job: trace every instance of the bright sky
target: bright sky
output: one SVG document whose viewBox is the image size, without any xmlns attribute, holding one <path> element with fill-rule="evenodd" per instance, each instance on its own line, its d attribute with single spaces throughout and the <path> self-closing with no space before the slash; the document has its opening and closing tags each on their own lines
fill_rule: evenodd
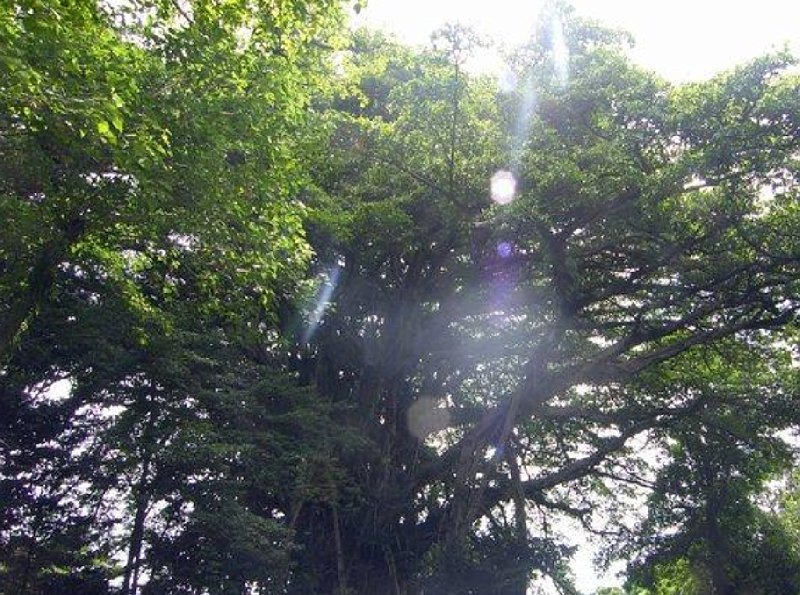
<svg viewBox="0 0 800 595">
<path fill-rule="evenodd" d="M 669 2 L 650 0 L 573 0 L 577 13 L 628 31 L 635 35 L 636 45 L 632 54 L 637 62 L 674 81 L 701 79 L 787 43 L 800 55 L 800 3 L 795 0 L 722 1 L 716 0 L 673 0 Z M 543 0 L 370 0 L 356 21 L 391 31 L 404 41 L 413 44 L 427 44 L 432 31 L 449 22 L 458 22 L 470 26 L 492 38 L 510 45 L 524 41 L 532 30 Z"/>
<path fill-rule="evenodd" d="M 783 48 L 787 44 L 800 57 L 800 2 L 793 0 L 725 0 L 571 0 L 578 14 L 627 31 L 634 35 L 636 44 L 631 53 L 636 62 L 675 82 L 704 79 L 771 50 Z M 532 31 L 544 0 L 368 0 L 367 7 L 355 18 L 355 23 L 383 29 L 393 33 L 402 41 L 416 45 L 428 45 L 432 32 L 446 23 L 459 22 L 509 47 L 525 41 Z M 589 594 L 600 586 L 619 584 L 612 576 L 597 578 L 591 567 L 592 548 L 584 545 L 579 550 L 573 567 L 580 589 Z"/>
</svg>

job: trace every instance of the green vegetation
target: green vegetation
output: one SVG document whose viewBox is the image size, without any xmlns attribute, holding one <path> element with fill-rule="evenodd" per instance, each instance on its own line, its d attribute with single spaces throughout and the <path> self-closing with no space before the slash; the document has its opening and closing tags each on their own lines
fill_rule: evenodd
<svg viewBox="0 0 800 595">
<path fill-rule="evenodd" d="M 791 467 L 794 453 L 780 435 L 798 425 L 796 343 L 800 288 L 800 83 L 789 54 L 771 54 L 700 84 L 673 85 L 631 64 L 624 53 L 627 36 L 582 20 L 559 4 L 543 15 L 541 30 L 509 59 L 518 80 L 512 92 L 464 67 L 479 39 L 459 26 L 438 31 L 431 50 L 413 50 L 377 33 L 345 29 L 346 5 L 308 0 L 132 0 L 125 2 L 14 0 L 0 8 L 0 503 L 0 594 L 468 594 L 523 595 L 530 583 L 576 593 L 568 564 L 574 547 L 559 529 L 568 518 L 603 537 L 603 558 L 629 561 L 627 593 L 779 594 L 800 592 L 800 549 L 796 478 L 772 487 Z M 498 171 L 517 184 L 513 202 L 493 205 L 489 181 Z"/>
</svg>

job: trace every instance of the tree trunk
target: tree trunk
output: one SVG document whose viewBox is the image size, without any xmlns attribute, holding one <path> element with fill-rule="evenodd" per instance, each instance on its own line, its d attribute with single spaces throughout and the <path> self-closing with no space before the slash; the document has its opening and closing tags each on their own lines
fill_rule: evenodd
<svg viewBox="0 0 800 595">
<path fill-rule="evenodd" d="M 45 300 L 53 285 L 57 266 L 64 257 L 68 250 L 83 234 L 84 226 L 83 222 L 77 216 L 68 223 L 60 236 L 50 240 L 44 246 L 27 274 L 21 274 L 26 280 L 23 294 L 12 300 L 12 304 L 9 311 L 0 322 L 0 362 L 4 361 L 11 353 L 20 333 L 30 320 L 32 316 Z"/>
<path fill-rule="evenodd" d="M 150 464 L 150 455 L 143 460 L 142 476 L 136 488 L 134 522 L 131 534 L 127 562 L 124 574 L 122 591 L 124 595 L 135 595 L 137 591 L 143 541 L 144 529 L 147 508 L 149 504 L 148 481 L 148 476 Z"/>
<path fill-rule="evenodd" d="M 513 488 L 514 517 L 517 542 L 520 557 L 527 551 L 528 543 L 527 515 L 526 510 L 526 500 L 522 484 L 520 470 L 514 450 L 509 442 L 505 455 L 510 468 Z M 520 577 L 512 579 L 514 583 L 507 591 L 507 595 L 526 595 L 528 586 L 528 577 L 526 572 L 520 572 Z"/>
<path fill-rule="evenodd" d="M 347 587 L 346 568 L 340 530 L 340 526 L 338 512 L 336 504 L 332 503 L 331 507 L 332 513 L 333 532 L 337 567 L 338 586 L 339 594 L 344 595 L 347 591 Z"/>
</svg>

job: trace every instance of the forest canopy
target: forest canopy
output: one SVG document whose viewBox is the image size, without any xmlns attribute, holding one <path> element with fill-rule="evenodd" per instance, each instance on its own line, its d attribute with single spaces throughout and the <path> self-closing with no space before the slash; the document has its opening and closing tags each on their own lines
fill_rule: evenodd
<svg viewBox="0 0 800 595">
<path fill-rule="evenodd" d="M 627 594 L 779 594 L 800 592 L 800 521 L 793 435 L 800 421 L 797 327 L 800 298 L 800 76 L 789 52 L 768 54 L 702 82 L 673 84 L 630 62 L 628 35 L 582 18 L 565 4 L 548 4 L 530 41 L 507 56 L 514 85 L 469 70 L 467 61 L 482 39 L 456 24 L 439 30 L 428 49 L 407 47 L 381 32 L 348 29 L 350 5 L 331 0 L 10 0 L 0 8 L 0 492 L 0 595 L 272 594 L 369 595 L 579 593 L 569 566 L 578 529 L 596 536 L 604 563 L 625 562 Z"/>
</svg>

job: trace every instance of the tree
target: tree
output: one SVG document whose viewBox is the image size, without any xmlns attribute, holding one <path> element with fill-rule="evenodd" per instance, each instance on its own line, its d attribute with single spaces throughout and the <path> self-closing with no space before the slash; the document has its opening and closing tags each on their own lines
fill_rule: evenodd
<svg viewBox="0 0 800 595">
<path fill-rule="evenodd" d="M 648 518 L 635 534 L 633 551 L 640 551 L 628 570 L 632 583 L 652 587 L 656 593 L 682 592 L 711 593 L 787 593 L 800 589 L 800 561 L 793 541 L 776 516 L 758 507 L 754 499 L 764 491 L 766 482 L 791 465 L 792 460 L 785 443 L 775 436 L 771 425 L 781 418 L 779 407 L 784 404 L 795 418 L 794 405 L 789 399 L 770 398 L 770 414 L 763 410 L 763 400 L 719 394 L 709 399 L 691 420 L 685 420 L 669 433 L 671 461 L 660 470 L 651 498 Z"/>
<path fill-rule="evenodd" d="M 279 385 L 284 374 L 272 361 L 281 304 L 290 298 L 309 258 L 296 197 L 302 181 L 303 125 L 311 88 L 320 84 L 327 66 L 322 49 L 339 17 L 337 3 L 275 2 L 216 2 L 46 3 L 22 0 L 3 7 L 0 14 L 2 87 L 0 209 L 9 229 L 0 240 L 0 393 L 4 411 L 0 439 L 4 508 L 0 537 L 3 581 L 13 593 L 35 593 L 68 588 L 88 592 L 120 573 L 123 593 L 136 593 L 141 576 L 151 573 L 155 525 L 169 530 L 172 539 L 194 521 L 165 522 L 159 512 L 171 498 L 194 505 L 192 494 L 174 493 L 181 478 L 188 483 L 213 469 L 230 474 L 229 451 L 200 456 L 192 469 L 176 470 L 181 436 L 199 432 L 203 418 L 234 390 L 231 377 L 259 361 L 266 376 Z M 245 550 L 276 533 L 269 516 L 289 513 L 268 508 L 244 518 L 259 525 L 243 538 Z M 263 571 L 213 580 L 230 585 L 263 579 Z M 197 515 L 217 520 L 229 510 L 211 513 L 198 507 Z M 56 382 L 70 386 L 65 395 L 47 390 Z M 182 455 L 195 456 L 202 445 L 193 444 Z M 210 424 L 208 439 L 222 429 Z M 269 384 L 262 377 L 249 390 Z"/>
<path fill-rule="evenodd" d="M 650 498 L 648 516 L 631 536 L 621 554 L 631 561 L 628 573 L 630 584 L 649 587 L 656 593 L 685 592 L 696 593 L 787 593 L 799 589 L 800 569 L 796 540 L 792 535 L 790 517 L 766 506 L 766 495 L 775 502 L 785 501 L 791 489 L 777 487 L 774 480 L 787 472 L 793 464 L 793 454 L 777 431 L 797 417 L 796 390 L 796 372 L 790 368 L 778 375 L 772 365 L 764 367 L 764 361 L 737 361 L 723 351 L 714 362 L 705 363 L 709 376 L 695 389 L 708 391 L 701 409 L 665 434 L 669 456 L 668 463 L 659 470 Z"/>
<path fill-rule="evenodd" d="M 340 267 L 331 303 L 308 352 L 319 392 L 353 409 L 341 425 L 360 428 L 372 441 L 372 453 L 340 455 L 361 495 L 338 521 L 354 539 L 341 545 L 349 565 L 345 575 L 362 581 L 355 589 L 413 591 L 427 583 L 459 592 L 487 592 L 474 577 L 484 570 L 498 592 L 521 592 L 535 566 L 556 576 L 563 553 L 542 559 L 554 544 L 544 525 L 535 525 L 531 513 L 538 508 L 588 521 L 590 511 L 608 501 L 619 485 L 642 483 L 643 465 L 629 445 L 633 436 L 664 436 L 708 405 L 714 356 L 721 351 L 737 362 L 759 357 L 769 370 L 787 365 L 781 329 L 795 319 L 797 270 L 795 163 L 797 79 L 781 73 L 792 62 L 787 55 L 770 56 L 705 83 L 674 87 L 630 65 L 617 49 L 620 38 L 559 14 L 569 57 L 566 79 L 551 50 L 554 39 L 544 34 L 519 56 L 521 89 L 511 98 L 482 93 L 484 81 L 468 79 L 442 57 L 426 54 L 411 62 L 391 46 L 380 53 L 365 41 L 352 57 L 363 102 L 341 102 L 349 117 L 335 129 L 318 178 L 323 191 L 310 235 L 323 265 Z M 517 176 L 518 197 L 509 207 L 490 207 L 487 185 L 492 173 L 506 166 Z M 757 393 L 735 392 L 742 407 L 785 399 L 785 391 L 766 392 L 765 383 Z M 502 572 L 485 552 L 502 550 L 496 539 L 522 546 L 521 556 L 505 555 Z M 495 122 L 521 130 L 523 141 L 503 143 Z M 682 390 L 679 383 L 691 365 L 700 386 Z M 498 580 L 518 559 L 526 561 L 509 584 Z M 772 418 L 778 428 L 793 424 L 797 417 Z M 527 89 L 536 90 L 536 108 L 528 111 Z M 390 88 L 385 110 L 374 105 Z M 375 83 L 375 69 L 383 70 L 386 83 Z M 337 164 L 335 150 L 344 145 L 347 151 Z M 505 106 L 505 120 L 492 106 Z M 530 119 L 514 123 L 517 112 Z"/>
<path fill-rule="evenodd" d="M 626 491 L 652 490 L 655 471 L 643 443 L 672 454 L 656 481 L 652 520 L 628 541 L 648 552 L 667 542 L 635 538 L 677 527 L 698 541 L 710 570 L 737 534 L 711 540 L 710 521 L 762 530 L 761 549 L 729 560 L 752 560 L 771 551 L 773 531 L 746 498 L 785 458 L 773 433 L 797 423 L 789 350 L 796 321 L 800 224 L 795 183 L 800 97 L 788 54 L 770 55 L 704 83 L 673 86 L 631 65 L 622 52 L 626 38 L 554 8 L 533 40 L 515 55 L 518 89 L 501 93 L 492 79 L 468 74 L 463 63 L 476 37 L 457 26 L 441 30 L 431 51 L 411 50 L 373 33 L 356 32 L 340 52 L 324 47 L 335 30 L 336 6 L 299 2 L 253 3 L 139 3 L 102 10 L 90 3 L 45 9 L 20 2 L 4 13 L 2 25 L 18 43 L 1 47 L 2 64 L 9 74 L 2 148 L 19 169 L 3 176 L 2 203 L 15 228 L 2 242 L 2 398 L 9 406 L 2 437 L 2 487 L 11 502 L 2 519 L 3 571 L 17 579 L 21 560 L 35 561 L 21 592 L 41 590 L 53 563 L 74 578 L 96 568 L 107 586 L 117 559 L 124 594 L 147 593 L 525 593 L 531 580 L 546 577 L 564 592 L 575 592 L 566 565 L 571 549 L 553 526 L 564 515 L 595 529 L 593 511 L 609 512 L 613 521 L 598 529 L 630 538 L 620 507 Z M 695 551 L 677 548 L 661 578 L 680 574 Z M 674 497 L 695 492 L 701 496 L 684 516 L 671 516 Z M 505 183 L 506 204 L 491 204 L 490 181 L 497 174 Z M 55 400 L 45 389 L 58 379 L 72 385 L 67 397 Z M 66 530 L 45 535 L 32 531 L 31 520 Z M 41 162 L 54 180 L 33 189 Z M 742 474 L 724 494 L 719 488 L 725 472 Z M 42 554 L 69 550 L 66 561 L 52 562 Z M 108 68 L 111 54 L 131 67 Z"/>
</svg>

